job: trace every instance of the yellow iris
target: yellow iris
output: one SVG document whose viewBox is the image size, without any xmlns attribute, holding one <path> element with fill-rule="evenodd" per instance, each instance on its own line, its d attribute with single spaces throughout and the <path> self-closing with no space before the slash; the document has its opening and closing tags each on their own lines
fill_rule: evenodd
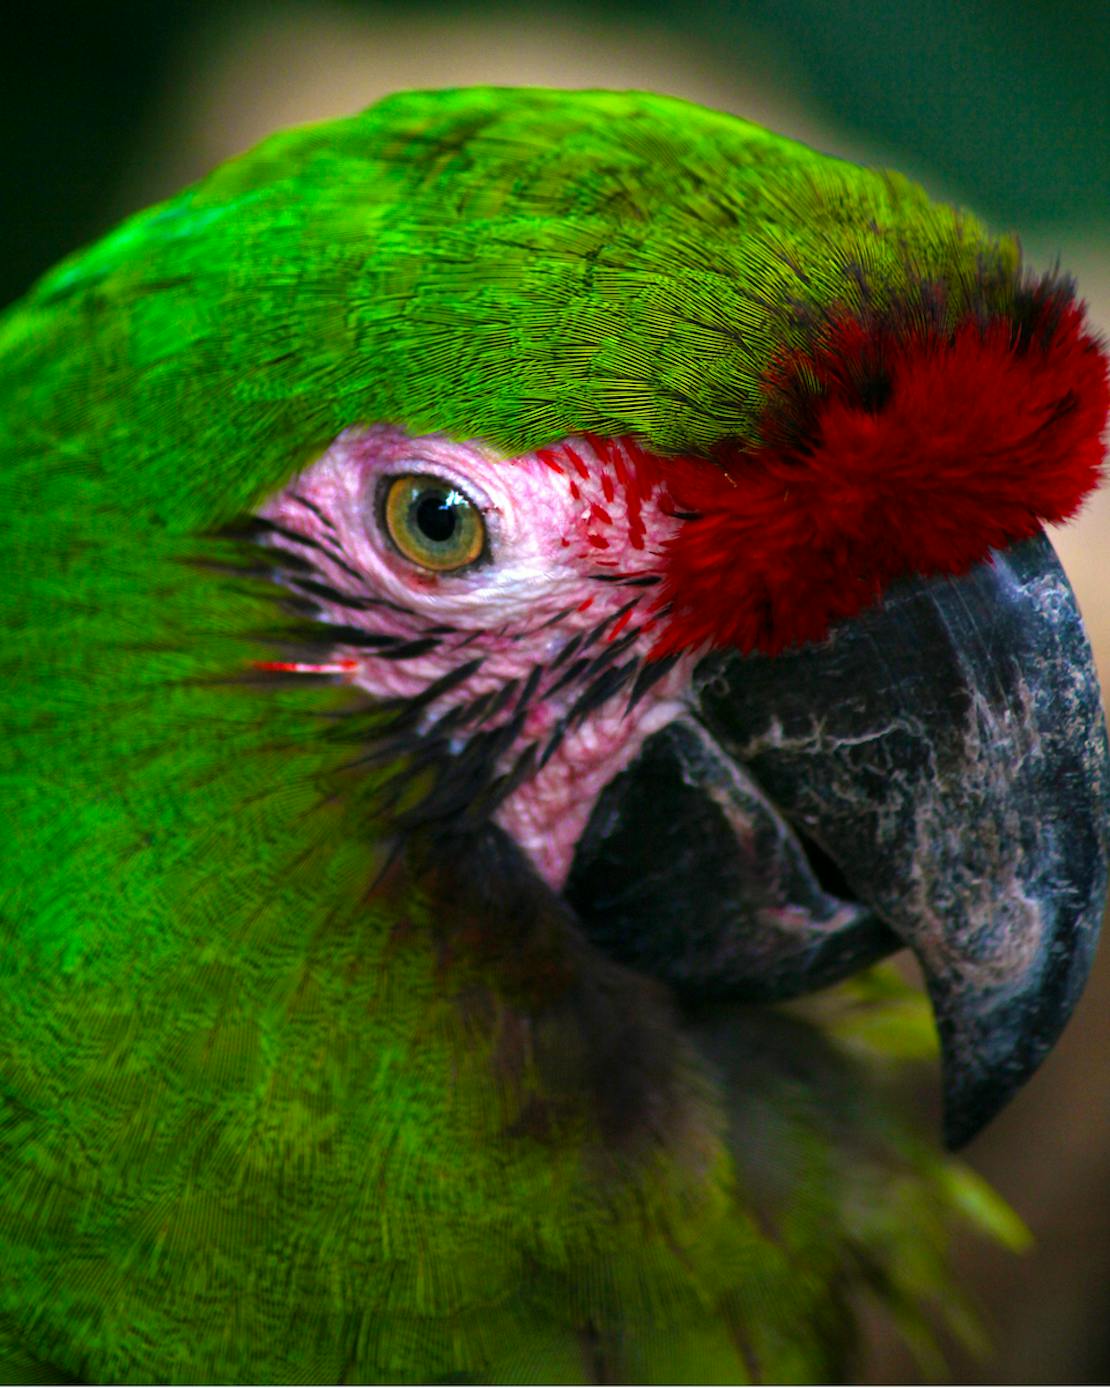
<svg viewBox="0 0 1110 1388">
<path fill-rule="evenodd" d="M 436 572 L 448 572 L 470 565 L 481 556 L 485 547 L 486 532 L 481 513 L 471 500 L 450 481 L 423 474 L 406 474 L 388 480 L 384 497 L 383 516 L 389 538 L 400 553 L 414 564 Z"/>
</svg>

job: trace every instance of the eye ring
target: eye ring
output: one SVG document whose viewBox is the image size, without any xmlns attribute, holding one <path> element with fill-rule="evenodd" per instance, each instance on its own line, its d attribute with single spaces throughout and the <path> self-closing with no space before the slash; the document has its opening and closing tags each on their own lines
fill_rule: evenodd
<svg viewBox="0 0 1110 1388">
<path fill-rule="evenodd" d="M 457 572 L 475 564 L 487 556 L 487 532 L 480 508 L 454 483 L 436 475 L 424 473 L 407 473 L 384 478 L 381 484 L 379 506 L 382 527 L 393 548 L 410 563 L 435 573 Z"/>
</svg>

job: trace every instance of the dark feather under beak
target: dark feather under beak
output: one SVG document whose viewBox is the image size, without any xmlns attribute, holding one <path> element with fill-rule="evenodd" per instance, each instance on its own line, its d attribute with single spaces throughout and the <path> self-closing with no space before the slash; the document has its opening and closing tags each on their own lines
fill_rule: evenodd
<svg viewBox="0 0 1110 1388">
<path fill-rule="evenodd" d="M 825 986 L 906 944 L 925 973 L 943 1050 L 946 1142 L 956 1147 L 977 1133 L 1035 1070 L 1067 1022 L 1090 969 L 1106 892 L 1109 816 L 1106 733 L 1092 657 L 1072 592 L 1047 538 L 1039 536 L 998 554 L 960 578 L 912 579 L 893 587 L 880 605 L 834 628 L 827 641 L 772 658 L 716 652 L 697 666 L 688 714 L 647 740 L 638 759 L 603 791 L 578 850 L 566 892 L 592 937 L 615 957 L 664 980 L 689 996 L 773 1001 Z"/>
</svg>

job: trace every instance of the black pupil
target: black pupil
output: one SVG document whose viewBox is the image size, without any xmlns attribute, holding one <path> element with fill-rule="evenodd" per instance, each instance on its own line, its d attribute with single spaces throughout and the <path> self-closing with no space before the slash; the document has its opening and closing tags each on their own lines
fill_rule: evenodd
<svg viewBox="0 0 1110 1388">
<path fill-rule="evenodd" d="M 415 524 L 424 537 L 435 543 L 444 543 L 453 537 L 458 521 L 455 508 L 449 495 L 441 492 L 429 492 L 424 494 L 417 500 L 414 510 Z"/>
</svg>

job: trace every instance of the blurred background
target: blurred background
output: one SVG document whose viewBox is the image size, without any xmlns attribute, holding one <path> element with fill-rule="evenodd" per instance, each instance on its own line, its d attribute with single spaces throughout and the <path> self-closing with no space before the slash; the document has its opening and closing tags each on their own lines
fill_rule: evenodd
<svg viewBox="0 0 1110 1388">
<path fill-rule="evenodd" d="M 84 0 L 10 13 L 0 59 L 4 215 L 0 222 L 0 305 L 16 297 L 58 257 L 105 230 L 126 213 L 170 193 L 280 125 L 350 113 L 394 89 L 485 83 L 656 89 L 736 112 L 818 147 L 865 163 L 893 165 L 923 181 L 934 195 L 970 206 L 997 229 L 1019 231 L 1029 260 L 1045 268 L 1058 260 L 1075 275 L 1101 329 L 1110 333 L 1110 5 L 1101 0 L 692 0 L 679 7 L 656 0 L 536 4 L 245 3 L 187 0 L 90 5 Z M 967 1153 L 1029 1223 L 1037 1247 L 1023 1259 L 971 1242 L 960 1253 L 997 1345 L 993 1360 L 977 1363 L 951 1348 L 953 1380 L 994 1383 L 1100 1383 L 1110 1379 L 1110 1014 L 1110 947 L 1106 947 L 1064 1040 L 1022 1094 Z M 1110 494 L 1108 487 L 1077 522 L 1054 535 L 1087 617 L 1105 689 L 1110 689 Z M 878 1328 L 867 1366 L 871 1383 L 913 1378 L 913 1364 Z M 934 1103 L 935 1076 L 921 1102 Z"/>
</svg>

